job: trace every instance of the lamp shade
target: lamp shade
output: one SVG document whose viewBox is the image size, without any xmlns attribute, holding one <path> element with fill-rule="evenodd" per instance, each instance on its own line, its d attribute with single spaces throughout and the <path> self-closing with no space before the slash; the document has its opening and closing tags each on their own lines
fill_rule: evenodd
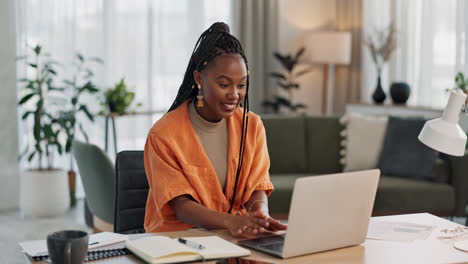
<svg viewBox="0 0 468 264">
<path fill-rule="evenodd" d="M 458 124 L 461 109 L 466 100 L 466 96 L 460 89 L 455 91 L 451 91 L 449 100 L 441 118 L 430 120 L 426 122 L 418 137 L 419 140 L 426 145 L 440 152 L 455 156 L 463 156 L 465 151 L 467 136 Z"/>
<path fill-rule="evenodd" d="M 308 50 L 310 55 L 310 59 L 313 63 L 326 64 L 349 64 L 351 59 L 351 32 L 314 32 L 307 37 L 305 41 Z"/>
</svg>

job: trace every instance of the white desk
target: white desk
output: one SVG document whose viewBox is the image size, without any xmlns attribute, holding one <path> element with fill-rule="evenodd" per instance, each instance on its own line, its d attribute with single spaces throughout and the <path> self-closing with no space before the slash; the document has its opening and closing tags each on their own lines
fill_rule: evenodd
<svg viewBox="0 0 468 264">
<path fill-rule="evenodd" d="M 377 263 L 381 264 L 390 263 L 455 263 L 468 262 L 468 252 L 463 252 L 456 249 L 452 246 L 454 239 L 437 239 L 435 229 L 427 240 L 417 240 L 413 242 L 404 242 L 373 240 L 368 239 L 362 245 L 329 251 L 298 257 L 283 260 L 258 252 L 252 250 L 252 255 L 247 258 L 274 263 L 292 263 L 296 264 L 313 263 Z M 400 222 L 407 222 L 426 225 L 433 225 L 437 228 L 453 228 L 460 225 L 443 219 L 430 214 L 425 213 L 423 214 L 415 214 L 375 217 L 372 219 Z M 239 240 L 231 237 L 225 230 L 211 231 L 206 231 L 192 230 L 191 231 L 160 233 L 158 234 L 171 237 L 217 235 L 233 242 Z M 133 256 L 120 256 L 86 263 L 126 264 L 135 263 L 145 263 Z M 132 235 L 132 238 L 139 235 Z M 203 262 L 205 263 L 215 263 L 214 262 Z M 43 262 L 33 262 L 36 263 L 45 263 Z M 24 263 L 30 263 L 28 260 Z"/>
</svg>

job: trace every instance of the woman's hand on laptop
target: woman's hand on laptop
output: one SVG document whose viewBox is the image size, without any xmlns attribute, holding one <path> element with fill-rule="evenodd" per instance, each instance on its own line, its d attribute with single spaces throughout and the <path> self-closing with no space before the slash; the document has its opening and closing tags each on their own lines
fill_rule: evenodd
<svg viewBox="0 0 468 264">
<path fill-rule="evenodd" d="M 266 230 L 274 232 L 281 230 L 285 230 L 287 229 L 287 225 L 282 224 L 281 222 L 271 217 L 270 217 L 268 213 L 265 214 L 264 210 L 258 209 L 260 210 L 252 211 L 254 212 L 249 212 L 249 214 L 257 218 L 267 221 L 268 225 L 268 227 L 266 227 Z"/>
<path fill-rule="evenodd" d="M 229 215 L 225 222 L 225 226 L 230 232 L 234 236 L 254 236 L 262 233 L 266 231 L 270 227 L 270 223 L 264 219 L 260 218 L 247 214 L 243 215 Z"/>
</svg>

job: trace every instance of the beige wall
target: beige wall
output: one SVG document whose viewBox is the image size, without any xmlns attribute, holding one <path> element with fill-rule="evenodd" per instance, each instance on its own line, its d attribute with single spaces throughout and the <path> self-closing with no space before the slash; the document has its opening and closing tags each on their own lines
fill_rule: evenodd
<svg viewBox="0 0 468 264">
<path fill-rule="evenodd" d="M 18 207 L 19 180 L 17 163 L 18 151 L 17 106 L 15 56 L 15 15 L 14 0 L 2 0 L 0 3 L 0 35 L 2 40 L 0 47 L 0 140 L 0 210 Z"/>
<path fill-rule="evenodd" d="M 278 36 L 279 40 L 279 51 L 282 53 L 291 53 L 296 51 L 304 45 L 304 37 L 310 32 L 320 30 L 334 30 L 336 17 L 336 9 L 334 0 L 279 0 L 279 32 Z M 314 66 L 314 71 L 300 78 L 301 89 L 295 92 L 295 101 L 305 103 L 308 107 L 306 112 L 310 114 L 320 114 L 322 101 L 322 66 Z M 303 58 L 307 64 L 307 52 Z"/>
</svg>

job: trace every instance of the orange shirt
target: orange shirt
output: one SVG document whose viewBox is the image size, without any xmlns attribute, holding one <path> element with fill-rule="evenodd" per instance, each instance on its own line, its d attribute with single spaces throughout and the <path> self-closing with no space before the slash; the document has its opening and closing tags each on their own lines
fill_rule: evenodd
<svg viewBox="0 0 468 264">
<path fill-rule="evenodd" d="M 228 212 L 232 198 L 238 159 L 239 145 L 241 136 L 242 116 L 243 109 L 239 107 L 227 121 L 229 138 L 228 149 L 228 167 L 225 192 L 223 190 L 216 175 L 215 170 L 200 144 L 189 118 L 188 103 L 192 100 L 188 100 L 176 109 L 168 113 L 155 123 L 150 131 L 145 145 L 144 156 L 145 168 L 148 181 L 150 187 L 147 200 L 144 225 L 146 232 L 160 232 L 185 230 L 194 227 L 177 219 L 175 213 L 167 203 L 177 196 L 190 195 L 199 203 L 212 210 L 220 212 Z M 268 196 L 273 189 L 268 172 L 270 164 L 263 124 L 257 115 L 249 112 L 249 120 L 243 165 L 240 173 L 233 213 L 245 213 L 244 205 L 248 201 L 255 190 L 265 190 Z"/>
</svg>

